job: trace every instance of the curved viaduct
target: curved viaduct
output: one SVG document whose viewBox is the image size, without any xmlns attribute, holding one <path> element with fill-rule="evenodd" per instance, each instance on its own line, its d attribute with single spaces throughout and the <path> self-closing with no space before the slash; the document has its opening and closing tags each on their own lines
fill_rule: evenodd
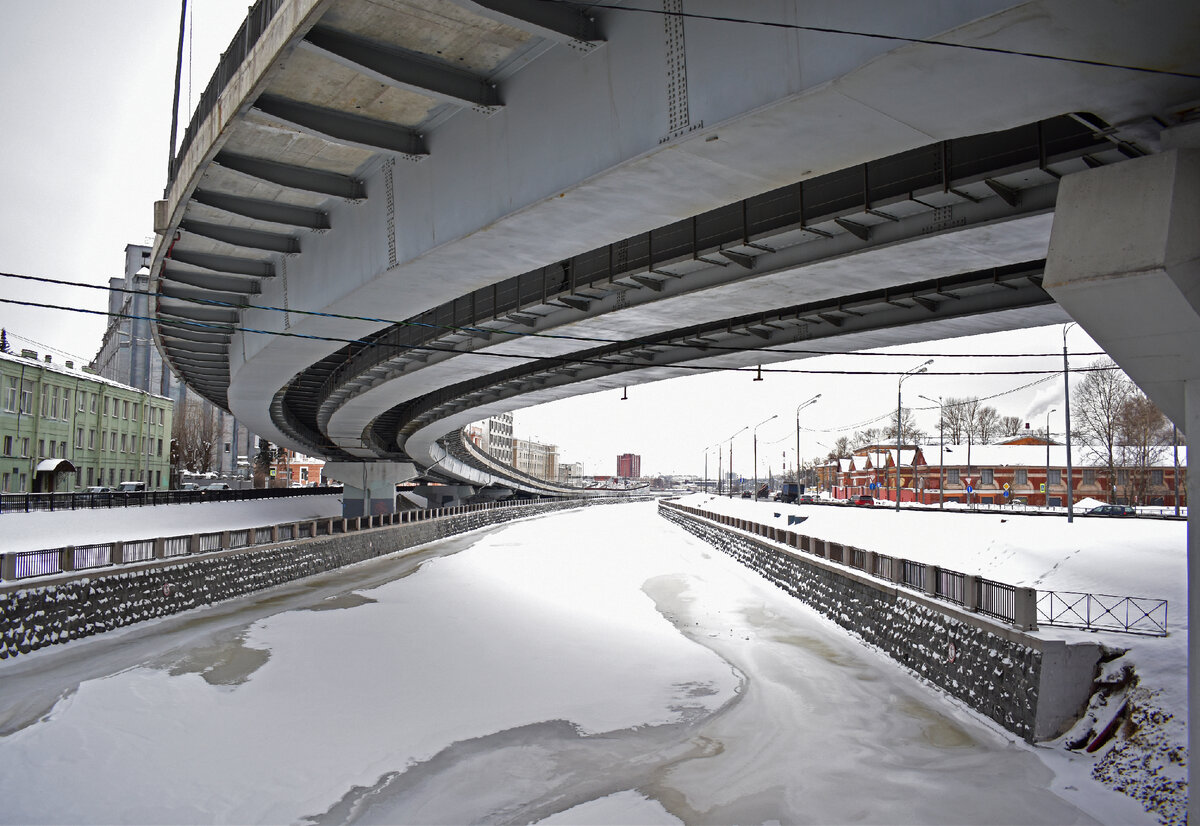
<svg viewBox="0 0 1200 826">
<path fill-rule="evenodd" d="M 224 60 L 173 161 L 165 200 L 156 204 L 155 340 L 189 386 L 272 440 L 336 461 L 389 464 L 392 476 L 423 469 L 468 483 L 540 487 L 482 462 L 453 432 L 468 422 L 549 399 L 679 375 L 679 367 L 751 366 L 796 357 L 788 348 L 845 350 L 1067 320 L 1045 285 L 1052 218 L 1064 177 L 1144 160 L 1164 149 L 1163 130 L 1190 118 L 1200 91 L 1194 78 L 913 42 L 832 34 L 799 27 L 867 29 L 913 39 L 1197 73 L 1199 8 L 1189 2 L 1162 2 L 1151 15 L 1123 3 L 1064 0 L 822 4 L 783 0 L 745 5 L 681 0 L 599 7 L 542 0 L 259 0 Z M 732 10 L 778 27 L 705 19 Z"/>
</svg>

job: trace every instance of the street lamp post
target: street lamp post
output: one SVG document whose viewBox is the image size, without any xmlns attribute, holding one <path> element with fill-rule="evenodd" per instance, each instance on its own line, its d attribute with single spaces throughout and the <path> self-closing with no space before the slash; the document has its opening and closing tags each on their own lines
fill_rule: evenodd
<svg viewBox="0 0 1200 826">
<path fill-rule="evenodd" d="M 1056 412 L 1057 408 L 1053 408 L 1046 413 L 1046 466 L 1045 489 L 1045 506 L 1047 510 L 1049 509 L 1050 489 L 1050 437 L 1049 418 L 1051 413 Z"/>
<path fill-rule="evenodd" d="M 733 488 L 732 479 L 734 471 L 733 470 L 733 449 L 732 447 L 734 438 L 742 432 L 743 432 L 750 427 L 748 426 L 742 428 L 730 437 L 728 438 L 729 446 L 729 497 L 732 497 Z"/>
<path fill-rule="evenodd" d="M 753 438 L 753 460 L 754 464 L 753 473 L 754 482 L 753 495 L 754 501 L 758 500 L 757 454 L 757 439 L 756 430 L 762 425 L 777 418 L 779 414 L 774 414 L 756 425 L 755 425 L 752 432 Z"/>
<path fill-rule="evenodd" d="M 944 413 L 942 397 L 935 402 L 939 407 L 939 509 L 944 509 L 944 482 L 943 478 L 944 466 Z M 918 397 L 927 401 L 934 402 L 934 400 L 923 395 Z"/>
<path fill-rule="evenodd" d="M 1065 392 L 1066 446 L 1066 456 L 1067 476 L 1066 485 L 1067 519 L 1068 523 L 1073 522 L 1073 496 L 1072 487 L 1073 477 L 1070 428 L 1070 401 L 1069 374 L 1067 340 L 1067 332 L 1071 326 L 1075 326 L 1074 322 L 1064 326 L 1063 333 L 1064 388 Z"/>
<path fill-rule="evenodd" d="M 925 373 L 929 364 L 934 361 L 930 359 L 918 367 L 911 369 L 900 376 L 898 381 L 897 404 L 897 448 L 895 477 L 896 511 L 900 511 L 901 490 L 900 469 L 902 458 L 901 448 L 902 444 L 902 426 L 901 393 L 902 384 L 904 380 L 914 375 Z"/>
<path fill-rule="evenodd" d="M 796 473 L 797 495 L 800 493 L 800 470 L 801 466 L 800 451 L 800 435 L 799 412 L 817 401 L 822 395 L 818 394 L 797 406 L 796 411 Z"/>
</svg>

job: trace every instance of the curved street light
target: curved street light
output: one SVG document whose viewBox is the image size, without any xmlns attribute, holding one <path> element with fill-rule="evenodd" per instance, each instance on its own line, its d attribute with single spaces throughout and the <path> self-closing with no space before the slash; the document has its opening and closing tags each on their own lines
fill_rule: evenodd
<svg viewBox="0 0 1200 826">
<path fill-rule="evenodd" d="M 733 487 L 732 483 L 733 469 L 733 451 L 732 446 L 734 438 L 742 432 L 749 428 L 749 426 L 745 426 L 725 440 L 729 442 L 729 474 L 730 478 L 729 485 L 729 497 L 732 498 Z"/>
<path fill-rule="evenodd" d="M 944 481 L 943 477 L 944 467 L 944 417 L 943 402 L 940 396 L 936 401 L 930 397 L 918 394 L 918 398 L 937 404 L 939 408 L 939 509 L 944 509 Z"/>
<path fill-rule="evenodd" d="M 757 457 L 757 439 L 756 430 L 762 425 L 774 419 L 778 418 L 778 414 L 773 414 L 772 416 L 755 425 L 752 432 L 753 436 L 753 448 L 754 464 L 753 475 L 754 479 L 753 498 L 757 503 L 758 497 Z"/>
<path fill-rule="evenodd" d="M 901 491 L 900 468 L 902 457 L 901 449 L 902 439 L 901 388 L 904 380 L 912 376 L 926 372 L 928 365 L 933 364 L 933 359 L 929 359 L 921 365 L 907 371 L 900 376 L 898 381 L 897 404 L 897 451 L 895 477 L 896 507 L 897 513 L 900 509 Z"/>
<path fill-rule="evenodd" d="M 800 493 L 800 476 L 801 464 L 800 441 L 800 433 L 799 412 L 803 409 L 813 404 L 823 395 L 819 393 L 797 406 L 795 411 L 796 417 L 796 485 L 797 497 Z"/>
<path fill-rule="evenodd" d="M 1051 440 L 1050 435 L 1049 420 L 1050 414 L 1056 412 L 1058 408 L 1053 408 L 1046 412 L 1046 468 L 1045 491 L 1044 497 L 1045 499 L 1045 506 L 1047 510 L 1049 509 L 1050 491 L 1050 444 Z"/>
</svg>

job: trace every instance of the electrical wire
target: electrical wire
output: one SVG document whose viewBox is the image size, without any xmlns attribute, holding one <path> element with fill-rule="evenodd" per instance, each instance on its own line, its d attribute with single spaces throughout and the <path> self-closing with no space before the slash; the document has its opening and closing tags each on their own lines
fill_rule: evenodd
<svg viewBox="0 0 1200 826">
<path fill-rule="evenodd" d="M 605 359 L 564 356 L 541 356 L 478 351 L 468 351 L 422 345 L 402 345 L 403 350 L 515 360 L 525 363 L 542 362 L 556 362 L 563 365 L 592 364 L 608 368 L 621 367 L 643 369 L 657 365 L 643 361 L 617 361 Z M 711 365 L 671 364 L 657 366 L 672 370 L 703 372 L 732 372 L 813 375 L 880 376 L 902 376 L 908 371 L 834 370 L 752 367 L 727 367 Z M 387 343 L 245 327 L 187 320 L 178 320 L 174 322 L 205 331 L 236 332 L 376 347 L 397 348 Z M 118 313 L 4 298 L 0 298 L 0 303 L 127 319 L 159 321 L 155 318 L 129 313 Z M 1061 375 L 1061 369 L 1042 370 L 976 371 L 949 371 L 927 372 L 927 376 Z M 1115 365 L 1075 368 L 1072 372 L 1092 372 L 1119 369 Z"/>
<path fill-rule="evenodd" d="M 743 25 L 751 25 L 826 34 L 885 40 L 1027 58 L 1191 79 L 1200 79 L 1198 74 L 1154 68 L 1026 51 L 957 43 L 872 32 L 789 23 L 657 9 L 648 9 L 600 3 L 588 4 L 587 9 L 602 9 L 621 12 L 629 12 Z M 539 0 L 545 3 L 564 5 L 560 0 Z"/>
<path fill-rule="evenodd" d="M 68 286 L 188 302 L 200 305 L 237 309 L 252 309 L 398 326 L 411 326 L 460 333 L 477 333 L 500 334 L 518 338 L 541 338 L 601 344 L 636 344 L 628 340 L 537 332 L 435 324 L 319 311 L 304 310 L 259 304 L 238 304 L 211 299 L 167 295 L 150 291 L 108 286 L 37 276 L 0 272 L 0 277 L 63 286 Z M 1057 358 L 1062 353 L 983 353 L 975 354 L 953 353 L 889 353 L 850 351 L 835 351 L 782 347 L 753 348 L 755 352 L 815 356 L 842 356 L 924 358 Z M 748 348 L 712 344 L 707 346 L 706 350 L 737 352 L 745 352 Z M 1107 355 L 1102 351 L 1088 351 L 1072 354 L 1080 357 Z"/>
</svg>

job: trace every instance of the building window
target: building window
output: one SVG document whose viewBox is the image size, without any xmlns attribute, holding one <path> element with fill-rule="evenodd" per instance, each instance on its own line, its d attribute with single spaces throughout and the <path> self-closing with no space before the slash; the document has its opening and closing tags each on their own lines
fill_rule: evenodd
<svg viewBox="0 0 1200 826">
<path fill-rule="evenodd" d="M 41 404 L 41 414 L 42 418 L 48 418 L 49 414 L 49 408 L 50 390 L 49 386 L 44 386 L 42 389 Z"/>
<path fill-rule="evenodd" d="M 77 407 L 77 412 L 85 412 L 87 394 L 78 391 L 76 395 Z"/>
<path fill-rule="evenodd" d="M 1028 469 L 1020 468 L 1015 470 L 1014 475 L 1014 484 L 1020 486 L 1026 486 L 1028 483 Z"/>
<path fill-rule="evenodd" d="M 67 445 L 66 441 L 62 441 L 59 443 L 60 447 L 60 451 L 59 455 L 62 459 L 67 457 Z"/>
<path fill-rule="evenodd" d="M 22 382 L 20 412 L 23 414 L 31 414 L 33 410 L 33 384 L 32 380 L 25 380 Z"/>
<path fill-rule="evenodd" d="M 2 478 L 2 492 L 9 492 L 9 473 L 3 473 Z"/>
<path fill-rule="evenodd" d="M 119 483 L 124 483 L 125 479 L 125 469 L 121 468 L 119 475 Z"/>
<path fill-rule="evenodd" d="M 1096 483 L 1096 478 L 1097 474 L 1095 469 L 1084 469 L 1082 472 L 1082 484 L 1086 486 L 1094 486 Z"/>
<path fill-rule="evenodd" d="M 51 407 L 50 418 L 55 419 L 59 418 L 59 387 L 51 387 Z"/>
<path fill-rule="evenodd" d="M 56 445 L 54 441 L 49 441 L 49 452 L 46 458 L 56 458 L 55 448 L 56 450 Z"/>
<path fill-rule="evenodd" d="M 78 450 L 83 448 L 83 428 L 77 428 L 75 446 Z"/>
<path fill-rule="evenodd" d="M 1154 486 L 1164 486 L 1164 471 L 1161 469 L 1155 469 L 1150 471 L 1150 484 Z"/>
<path fill-rule="evenodd" d="M 70 391 L 65 388 L 62 392 L 62 420 L 66 422 L 69 418 L 70 404 Z"/>
<path fill-rule="evenodd" d="M 127 434 L 121 433 L 121 452 L 124 453 L 128 452 L 128 443 Z"/>
<path fill-rule="evenodd" d="M 29 456 L 30 437 L 23 437 L 21 444 L 21 458 L 28 458 Z M 22 477 L 22 490 L 24 487 L 24 482 Z"/>
<path fill-rule="evenodd" d="M 122 418 L 128 420 L 130 411 L 129 409 L 130 405 L 128 400 L 123 400 L 123 411 Z"/>
<path fill-rule="evenodd" d="M 90 428 L 88 438 L 88 450 L 94 450 L 95 446 L 95 439 L 96 431 Z"/>
<path fill-rule="evenodd" d="M 1053 485 L 1062 485 L 1062 473 L 1061 469 L 1054 468 L 1049 470 L 1048 484 Z"/>
<path fill-rule="evenodd" d="M 45 439 L 38 441 L 38 458 L 45 458 Z"/>
<path fill-rule="evenodd" d="M 947 469 L 947 485 L 960 485 L 960 472 L 958 468 Z"/>
<path fill-rule="evenodd" d="M 113 486 L 115 477 L 115 472 L 114 468 L 110 467 L 108 473 L 108 484 L 110 487 Z"/>
<path fill-rule="evenodd" d="M 5 390 L 4 405 L 5 412 L 15 412 L 17 403 L 17 377 L 8 377 Z"/>
<path fill-rule="evenodd" d="M 103 415 L 108 417 L 109 413 L 109 398 L 104 396 L 103 403 Z"/>
<path fill-rule="evenodd" d="M 90 404 L 90 412 L 94 414 L 97 412 L 97 398 L 96 394 L 89 394 Z"/>
<path fill-rule="evenodd" d="M 11 456 L 13 448 L 13 437 L 7 435 L 3 437 L 3 456 Z"/>
<path fill-rule="evenodd" d="M 110 452 L 116 452 L 116 443 L 117 435 L 116 431 L 110 431 L 109 448 Z"/>
<path fill-rule="evenodd" d="M 89 487 L 93 486 L 94 476 L 94 468 L 89 466 L 87 469 L 87 479 L 86 486 Z"/>
<path fill-rule="evenodd" d="M 981 485 L 994 485 L 994 473 L 993 469 L 981 469 L 980 473 L 981 477 L 980 481 Z"/>
<path fill-rule="evenodd" d="M 157 456 L 162 458 L 163 452 L 163 441 L 161 438 L 157 440 Z"/>
</svg>

